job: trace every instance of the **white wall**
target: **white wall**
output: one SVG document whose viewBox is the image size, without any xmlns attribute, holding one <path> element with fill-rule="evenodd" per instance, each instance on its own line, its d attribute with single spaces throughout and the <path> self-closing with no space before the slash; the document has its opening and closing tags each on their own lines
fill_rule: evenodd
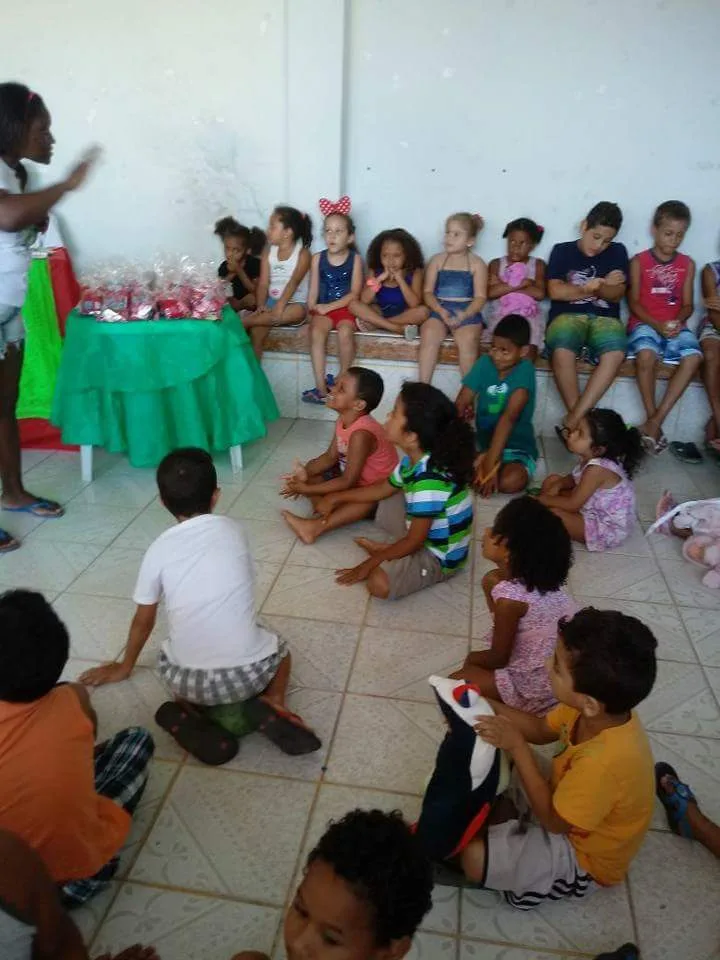
<svg viewBox="0 0 720 960">
<path fill-rule="evenodd" d="M 23 79 L 43 94 L 52 110 L 58 143 L 54 173 L 59 174 L 85 144 L 96 140 L 106 147 L 105 163 L 85 192 L 66 200 L 62 210 L 83 261 L 120 253 L 148 259 L 160 249 L 206 257 L 216 252 L 210 225 L 227 210 L 247 222 L 263 223 L 275 202 L 287 200 L 315 215 L 317 198 L 347 189 L 354 200 L 363 248 L 377 230 L 400 223 L 415 232 L 430 254 L 438 245 L 444 217 L 458 207 L 481 212 L 488 222 L 478 250 L 488 259 L 502 251 L 501 228 L 512 216 L 531 215 L 547 226 L 547 244 L 571 237 L 584 212 L 596 199 L 618 200 L 627 215 L 622 237 L 632 252 L 647 244 L 647 224 L 654 205 L 672 196 L 688 201 L 696 218 L 686 248 L 702 263 L 716 253 L 720 223 L 720 8 L 717 0 L 402 0 L 218 0 L 205 4 L 179 4 L 174 1 L 28 0 L 3 12 L 4 49 L 3 77 Z"/>
</svg>

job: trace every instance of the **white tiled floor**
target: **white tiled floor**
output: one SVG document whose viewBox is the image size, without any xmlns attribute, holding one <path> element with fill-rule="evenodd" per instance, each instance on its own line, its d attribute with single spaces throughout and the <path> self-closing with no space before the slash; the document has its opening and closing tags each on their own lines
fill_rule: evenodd
<svg viewBox="0 0 720 960">
<path fill-rule="evenodd" d="M 257 735 L 246 739 L 232 764 L 212 771 L 193 763 L 152 723 L 153 712 L 165 695 L 151 670 L 154 650 L 148 650 L 131 682 L 94 692 L 103 735 L 131 723 L 146 723 L 157 736 L 157 760 L 123 860 L 120 877 L 107 894 L 75 916 L 95 955 L 140 941 L 156 944 L 164 960 L 225 960 L 243 947 L 281 953 L 281 917 L 304 854 L 329 820 L 358 805 L 397 808 L 414 818 L 443 728 L 425 683 L 428 673 L 450 671 L 486 633 L 489 620 L 479 585 L 483 560 L 449 583 L 395 604 L 369 602 L 363 587 L 336 587 L 331 570 L 356 558 L 352 529 L 336 533 L 312 548 L 296 544 L 279 517 L 278 477 L 295 456 L 319 452 L 331 429 L 330 423 L 286 420 L 272 425 L 268 439 L 245 449 L 245 473 L 233 478 L 226 461 L 218 461 L 224 490 L 220 509 L 246 522 L 259 567 L 258 601 L 269 624 L 288 638 L 296 658 L 291 704 L 315 725 L 324 742 L 323 752 L 307 758 L 285 758 Z M 515 913 L 491 893 L 436 889 L 435 906 L 414 946 L 412 960 L 547 960 L 559 956 L 589 956 L 635 938 L 648 960 L 720 960 L 716 913 L 720 895 L 720 866 L 705 851 L 670 834 L 659 808 L 652 830 L 624 886 L 599 893 L 582 904 L 555 904 L 530 914 Z M 2 523 L 25 540 L 22 550 L 0 560 L 0 587 L 31 586 L 44 590 L 72 630 L 72 658 L 66 676 L 75 677 L 88 663 L 116 655 L 122 647 L 132 608 L 130 594 L 143 549 L 172 521 L 156 500 L 153 471 L 132 470 L 123 459 L 98 452 L 96 482 L 83 487 L 76 454 L 26 454 L 27 484 L 32 491 L 68 500 L 67 518 L 43 523 L 25 517 L 3 516 Z M 698 572 L 679 559 L 678 543 L 661 537 L 645 538 L 639 533 L 615 553 L 592 557 L 579 548 L 571 578 L 572 591 L 584 602 L 616 608 L 644 619 L 656 632 L 661 660 L 657 687 L 641 709 L 657 758 L 668 758 L 692 784 L 708 813 L 720 820 L 720 593 L 703 589 Z M 651 464 L 636 482 L 641 519 L 651 520 L 657 495 L 666 485 L 682 496 L 720 494 L 720 468 L 711 464 L 685 468 L 667 455 Z M 544 461 L 553 471 L 567 466 L 567 456 L 554 438 L 545 440 Z M 498 502 L 478 504 L 477 530 L 493 518 Z"/>
</svg>

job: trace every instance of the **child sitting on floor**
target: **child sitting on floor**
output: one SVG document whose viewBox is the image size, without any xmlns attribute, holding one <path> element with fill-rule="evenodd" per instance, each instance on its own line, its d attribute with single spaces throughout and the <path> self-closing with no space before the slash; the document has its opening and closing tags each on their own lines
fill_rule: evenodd
<svg viewBox="0 0 720 960">
<path fill-rule="evenodd" d="M 482 309 L 487 299 L 487 265 L 472 250 L 484 220 L 477 214 L 462 212 L 451 215 L 445 223 L 444 252 L 434 256 L 429 263 L 424 282 L 424 300 L 431 312 L 429 319 L 422 327 L 419 361 L 419 381 L 431 383 L 442 341 L 451 333 L 457 347 L 460 373 L 466 375 L 477 359 L 483 325 Z"/>
<path fill-rule="evenodd" d="M 465 377 L 456 401 L 459 414 L 464 417 L 471 412 L 475 400 L 476 440 L 479 453 L 475 461 L 475 486 L 484 498 L 496 492 L 517 493 L 525 488 L 534 474 L 538 453 L 533 424 L 536 390 L 536 376 L 534 366 L 527 358 L 531 329 L 526 318 L 513 313 L 503 318 L 495 328 L 489 353 L 479 358 Z"/>
<path fill-rule="evenodd" d="M 511 501 L 497 514 L 493 526 L 485 530 L 482 542 L 482 556 L 498 565 L 484 575 L 482 585 L 493 620 L 490 648 L 470 653 L 462 669 L 452 676 L 476 685 L 482 694 L 529 713 L 543 715 L 556 704 L 545 664 L 555 645 L 558 621 L 572 616 L 578 608 L 564 589 L 572 561 L 571 540 L 560 519 L 535 499 L 526 496 Z"/>
<path fill-rule="evenodd" d="M 241 224 L 229 215 L 216 222 L 214 233 L 223 241 L 225 260 L 220 264 L 218 275 L 230 285 L 232 293 L 228 297 L 228 303 L 237 312 L 254 309 L 257 305 L 255 295 L 261 267 L 260 259 L 267 240 L 265 233 L 257 227 L 249 228 Z"/>
<path fill-rule="evenodd" d="M 352 301 L 349 310 L 357 319 L 358 330 L 365 332 L 374 332 L 379 329 L 402 335 L 411 340 L 417 338 L 418 326 L 427 319 L 429 312 L 422 302 L 422 291 L 424 260 L 421 248 L 416 239 L 401 227 L 383 231 L 374 238 L 367 251 L 367 267 L 370 274 L 360 298 Z"/>
<path fill-rule="evenodd" d="M 522 217 L 508 223 L 502 237 L 507 240 L 507 252 L 505 256 L 491 261 L 488 270 L 488 300 L 492 302 L 487 325 L 488 332 L 491 336 L 500 319 L 511 314 L 519 314 L 529 321 L 531 334 L 528 357 L 534 363 L 544 340 L 544 327 L 539 304 L 546 296 L 544 261 L 531 255 L 533 250 L 540 242 L 544 234 L 544 229 L 529 218 Z"/>
<path fill-rule="evenodd" d="M 473 520 L 472 495 L 469 486 L 473 474 L 474 448 L 471 428 L 458 416 L 453 404 L 442 392 L 427 384 L 405 382 L 385 425 L 388 439 L 401 448 L 405 456 L 389 478 L 371 485 L 326 495 L 316 505 L 316 512 L 327 521 L 344 504 L 379 504 L 375 523 L 396 540 L 389 544 L 359 537 L 356 542 L 371 555 L 356 567 L 337 571 L 337 582 L 346 585 L 366 581 L 369 594 L 382 599 L 398 599 L 449 579 L 465 566 L 469 553 Z"/>
<path fill-rule="evenodd" d="M 510 753 L 524 795 L 517 798 L 526 809 L 515 808 L 505 823 L 497 816 L 484 837 L 472 840 L 462 853 L 462 866 L 468 879 L 490 889 L 502 891 L 509 905 L 528 910 L 547 900 L 583 898 L 597 888 L 621 883 L 649 828 L 653 813 L 655 788 L 653 758 L 647 737 L 634 708 L 650 694 L 656 677 L 656 641 L 650 630 L 637 619 L 618 612 L 587 608 L 559 624 L 557 643 L 549 669 L 553 695 L 561 704 L 542 719 L 493 701 L 496 716 L 478 718 L 476 729 L 485 741 Z M 545 780 L 529 743 L 544 744 L 560 742 L 552 762 L 551 781 Z"/>
<path fill-rule="evenodd" d="M 220 495 L 214 464 L 209 454 L 199 448 L 183 448 L 169 453 L 158 466 L 157 479 L 161 501 L 179 523 L 162 533 L 147 550 L 141 566 L 133 598 L 137 606 L 122 659 L 87 671 L 80 680 L 92 687 L 128 678 L 154 628 L 160 599 L 164 597 L 169 623 L 169 637 L 163 644 L 158 663 L 159 674 L 177 701 L 161 706 L 155 719 L 187 750 L 205 763 L 225 763 L 237 753 L 238 742 L 211 720 L 214 711 L 194 710 L 189 704 L 209 708 L 232 704 L 282 750 L 292 755 L 312 752 L 322 745 L 315 734 L 284 706 L 292 662 L 285 641 L 262 627 L 256 620 L 253 563 L 244 529 L 235 519 L 212 514 Z M 228 710 L 223 711 L 224 722 L 231 726 Z"/>
<path fill-rule="evenodd" d="M 645 455 L 640 432 L 636 427 L 627 427 L 619 413 L 609 409 L 596 408 L 589 411 L 572 431 L 564 427 L 564 438 L 569 450 L 579 456 L 579 462 L 570 475 L 551 474 L 544 480 L 539 499 L 560 517 L 573 540 L 585 544 L 589 551 L 601 551 L 619 546 L 630 536 L 636 523 L 635 495 L 632 479 Z"/>
<path fill-rule="evenodd" d="M 324 220 L 324 237 L 328 248 L 312 257 L 308 306 L 310 319 L 311 358 L 316 385 L 302 393 L 302 402 L 322 405 L 326 402 L 332 378 L 326 376 L 327 342 L 331 329 L 337 332 L 341 376 L 350 366 L 355 356 L 355 318 L 349 309 L 349 304 L 361 295 L 363 271 L 361 258 L 355 247 L 355 225 L 350 215 L 350 200 L 346 196 L 336 204 L 321 200 L 321 210 L 330 209 Z"/>
<path fill-rule="evenodd" d="M 399 811 L 392 812 L 353 810 L 338 821 L 332 822 L 309 854 L 301 880 L 285 919 L 284 928 L 284 952 L 287 957 L 319 960 L 332 954 L 348 960 L 402 960 L 410 951 L 415 932 L 432 906 L 433 873 L 431 865 Z M 266 955 L 248 951 L 237 954 L 232 960 L 270 960 Z"/>
<path fill-rule="evenodd" d="M 335 383 L 326 405 L 338 413 L 333 440 L 325 453 L 295 468 L 294 472 L 284 478 L 283 495 L 287 497 L 306 496 L 315 504 L 327 494 L 368 486 L 387 479 L 397 467 L 398 457 L 395 447 L 388 439 L 382 426 L 371 415 L 381 401 L 384 390 L 382 378 L 374 371 L 361 367 L 352 367 Z M 348 503 L 334 511 L 327 519 L 299 517 L 288 510 L 281 514 L 295 533 L 305 544 L 311 544 L 322 534 L 370 516 L 375 511 L 375 503 Z"/>
<path fill-rule="evenodd" d="M 702 361 L 702 352 L 697 337 L 686 325 L 694 310 L 694 295 L 695 266 L 691 258 L 679 251 L 691 219 L 689 207 L 680 201 L 668 201 L 659 205 L 654 214 L 652 230 L 654 246 L 634 256 L 630 264 L 630 282 L 628 301 L 631 314 L 628 323 L 628 356 L 635 358 L 636 378 L 646 416 L 641 432 L 648 451 L 657 454 L 666 449 L 668 444 L 662 429 L 663 423 L 696 374 Z M 657 369 L 658 362 L 677 366 L 667 383 L 661 403 L 656 403 Z"/>
<path fill-rule="evenodd" d="M 19 589 L 0 596 L 0 828 L 15 833 L 39 854 L 55 883 L 59 884 L 65 907 L 78 907 L 107 887 L 119 868 L 120 852 L 130 832 L 132 814 L 143 793 L 154 748 L 151 735 L 138 726 L 119 732 L 107 741 L 96 746 L 97 719 L 84 686 L 58 682 L 69 657 L 69 636 L 66 628 L 42 594 Z"/>
</svg>

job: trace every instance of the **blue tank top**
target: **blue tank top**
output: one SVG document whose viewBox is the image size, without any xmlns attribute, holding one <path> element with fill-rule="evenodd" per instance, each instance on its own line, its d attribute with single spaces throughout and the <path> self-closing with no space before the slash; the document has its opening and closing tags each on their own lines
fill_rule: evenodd
<svg viewBox="0 0 720 960">
<path fill-rule="evenodd" d="M 474 293 L 474 282 L 472 272 L 468 270 L 449 270 L 441 268 L 438 272 L 434 292 L 436 297 L 440 299 L 459 299 L 472 300 Z M 448 261 L 446 256 L 444 263 Z M 468 257 L 468 268 L 469 266 L 469 255 Z"/>
<path fill-rule="evenodd" d="M 346 259 L 342 264 L 335 266 L 330 263 L 326 250 L 321 252 L 318 267 L 319 284 L 318 293 L 318 303 L 325 304 L 338 300 L 350 293 L 354 263 L 354 251 L 350 250 Z"/>
<path fill-rule="evenodd" d="M 399 286 L 393 287 L 388 287 L 383 284 L 375 297 L 375 301 L 384 317 L 389 318 L 400 315 L 408 309 L 403 293 Z M 409 287 L 412 284 L 413 274 L 407 274 L 404 279 Z"/>
</svg>

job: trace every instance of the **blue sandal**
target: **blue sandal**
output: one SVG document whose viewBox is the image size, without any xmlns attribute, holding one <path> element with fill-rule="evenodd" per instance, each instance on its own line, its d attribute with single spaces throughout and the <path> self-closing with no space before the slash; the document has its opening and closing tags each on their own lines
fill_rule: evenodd
<svg viewBox="0 0 720 960">
<path fill-rule="evenodd" d="M 7 531 L 0 529 L 0 555 L 12 552 L 20 548 L 20 542 Z"/>
<path fill-rule="evenodd" d="M 301 402 L 318 405 L 324 405 L 327 400 L 327 396 L 323 396 L 316 387 L 315 387 L 302 393 Z"/>
<path fill-rule="evenodd" d="M 656 795 L 664 807 L 669 827 L 675 834 L 690 839 L 694 839 L 687 815 L 688 804 L 696 801 L 693 793 L 689 786 L 681 781 L 673 767 L 667 763 L 662 762 L 655 764 Z M 669 794 L 664 787 L 661 781 L 666 778 L 671 790 Z"/>
</svg>

